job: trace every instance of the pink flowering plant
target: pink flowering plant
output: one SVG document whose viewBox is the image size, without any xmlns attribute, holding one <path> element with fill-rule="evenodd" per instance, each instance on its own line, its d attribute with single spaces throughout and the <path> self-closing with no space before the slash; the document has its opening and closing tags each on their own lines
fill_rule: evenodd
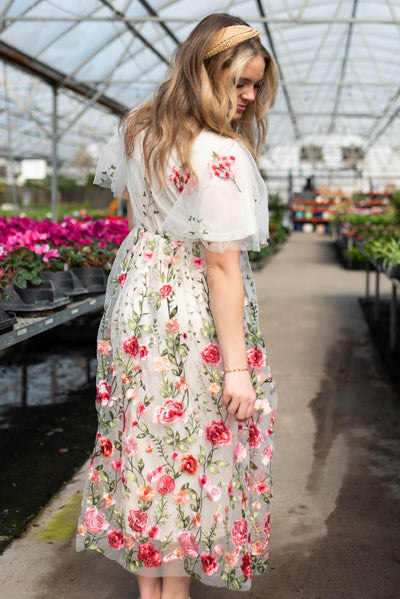
<svg viewBox="0 0 400 599">
<path fill-rule="evenodd" d="M 26 217 L 0 217 L 0 294 L 5 288 L 10 282 L 24 288 L 28 282 L 38 286 L 42 281 L 41 270 L 64 270 L 75 266 L 102 267 L 109 271 L 119 245 L 129 232 L 126 218 L 110 217 L 94 220 L 89 216 L 80 219 L 68 217 L 57 223 L 47 220 L 37 220 Z"/>
</svg>

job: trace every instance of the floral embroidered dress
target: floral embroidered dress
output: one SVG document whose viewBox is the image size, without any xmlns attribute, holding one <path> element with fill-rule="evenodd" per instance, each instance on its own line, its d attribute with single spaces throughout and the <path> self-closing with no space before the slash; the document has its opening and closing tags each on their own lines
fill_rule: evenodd
<svg viewBox="0 0 400 599">
<path fill-rule="evenodd" d="M 148 187 L 139 138 L 136 142 L 133 155 L 126 161 L 121 137 L 117 136 L 102 150 L 95 181 L 105 186 L 110 185 L 117 196 L 127 187 L 136 225 L 122 244 L 109 277 L 105 308 L 98 336 L 98 372 L 97 389 L 98 431 L 83 499 L 76 548 L 97 550 L 134 573 L 151 576 L 191 576 L 207 584 L 237 590 L 249 590 L 252 576 L 265 571 L 268 557 L 271 496 L 271 464 L 276 395 L 259 326 L 257 300 L 246 248 L 258 249 L 266 241 L 268 226 L 267 190 L 250 153 L 240 142 L 203 131 L 197 138 L 192 149 L 192 165 L 197 179 L 171 155 L 164 190 Z M 209 302 L 204 255 L 204 247 L 217 251 L 239 247 L 245 292 L 244 322 L 248 363 L 257 398 L 253 415 L 247 423 L 240 423 L 221 406 L 223 365 Z"/>
</svg>

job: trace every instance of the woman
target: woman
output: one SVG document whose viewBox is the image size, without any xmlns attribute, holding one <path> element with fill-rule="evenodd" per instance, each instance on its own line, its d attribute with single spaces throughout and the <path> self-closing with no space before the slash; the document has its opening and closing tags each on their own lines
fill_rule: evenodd
<svg viewBox="0 0 400 599">
<path fill-rule="evenodd" d="M 95 182 L 110 186 L 117 195 L 127 188 L 130 199 L 129 225 L 136 224 L 121 246 L 109 278 L 105 310 L 99 332 L 97 400 L 99 427 L 84 496 L 78 533 L 78 549 L 97 549 L 137 575 L 141 599 L 187 599 L 191 576 L 207 584 L 238 590 L 249 590 L 252 575 L 265 571 L 268 555 L 272 441 L 276 396 L 258 323 L 258 308 L 246 248 L 257 250 L 266 241 L 268 224 L 267 193 L 254 161 L 265 140 L 267 110 L 273 103 L 277 86 L 277 70 L 273 59 L 260 43 L 259 34 L 240 19 L 223 13 L 204 18 L 177 52 L 171 72 L 150 101 L 133 111 L 124 121 L 120 134 L 106 146 L 100 159 Z"/>
</svg>

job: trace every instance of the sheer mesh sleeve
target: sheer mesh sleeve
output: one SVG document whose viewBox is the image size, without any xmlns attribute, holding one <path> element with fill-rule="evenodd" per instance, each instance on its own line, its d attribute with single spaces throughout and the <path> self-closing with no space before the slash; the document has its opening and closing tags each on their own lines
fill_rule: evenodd
<svg viewBox="0 0 400 599">
<path fill-rule="evenodd" d="M 115 197 L 121 197 L 125 191 L 126 185 L 126 159 L 123 135 L 123 131 L 119 130 L 102 149 L 98 162 L 95 176 L 94 183 L 100 186 L 110 188 Z"/>
<path fill-rule="evenodd" d="M 169 177 L 171 184 L 175 185 L 179 193 L 179 198 L 163 224 L 163 230 L 183 239 L 201 240 L 208 249 L 221 252 L 227 249 L 251 249 L 257 251 L 268 242 L 268 193 L 264 182 L 251 155 L 245 147 L 236 140 L 221 138 L 214 134 L 202 134 L 202 140 L 193 147 L 192 162 L 198 180 L 195 184 L 186 168 L 179 166 L 173 166 Z"/>
</svg>

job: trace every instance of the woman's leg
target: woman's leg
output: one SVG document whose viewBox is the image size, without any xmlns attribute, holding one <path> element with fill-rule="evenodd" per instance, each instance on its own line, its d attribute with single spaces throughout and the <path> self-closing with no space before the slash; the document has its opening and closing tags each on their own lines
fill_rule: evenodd
<svg viewBox="0 0 400 599">
<path fill-rule="evenodd" d="M 158 577 L 150 577 L 139 575 L 137 575 L 138 584 L 140 593 L 140 599 L 161 599 L 162 585 L 162 579 Z"/>
<path fill-rule="evenodd" d="M 191 579 L 190 577 L 181 577 L 165 576 L 162 580 L 162 599 L 189 599 L 189 591 Z"/>
</svg>

